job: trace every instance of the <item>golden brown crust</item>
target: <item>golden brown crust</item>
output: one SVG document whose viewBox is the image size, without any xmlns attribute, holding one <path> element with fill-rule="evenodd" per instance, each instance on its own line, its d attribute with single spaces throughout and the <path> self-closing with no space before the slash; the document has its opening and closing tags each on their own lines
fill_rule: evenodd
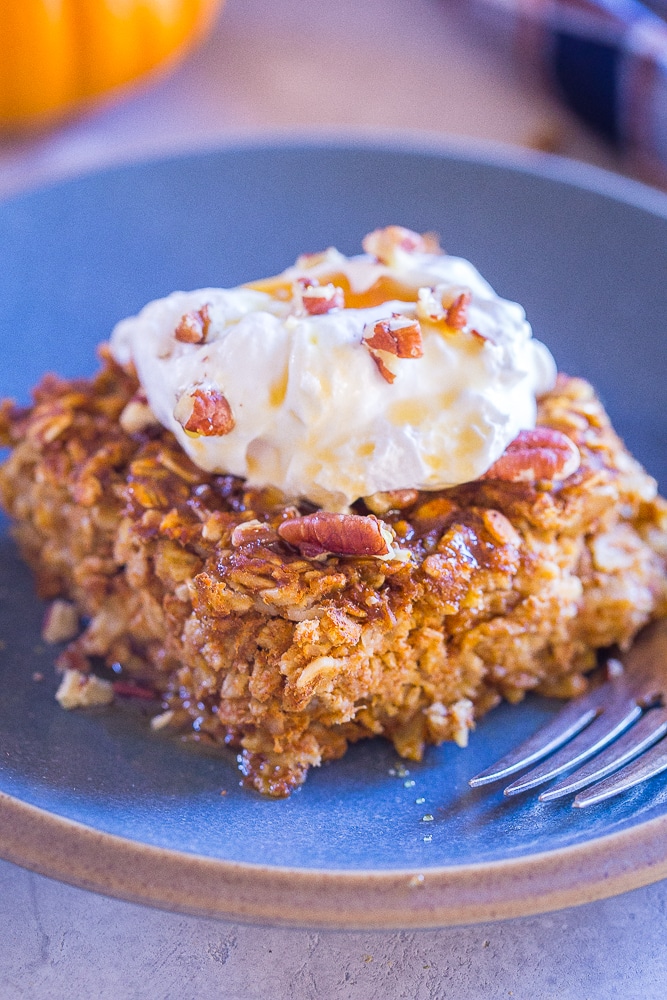
<svg viewBox="0 0 667 1000">
<path fill-rule="evenodd" d="M 286 795 L 304 779 L 308 767 L 343 754 L 349 741 L 384 733 L 404 756 L 418 760 L 427 744 L 452 739 L 464 744 L 473 720 L 503 698 L 518 702 L 530 688 L 567 697 L 583 690 L 598 647 L 628 643 L 648 618 L 667 612 L 667 504 L 655 495 L 655 484 L 625 450 L 588 383 L 563 377 L 540 404 L 539 424 L 567 435 L 581 451 L 580 469 L 563 481 L 513 482 L 487 479 L 436 493 L 402 493 L 395 507 L 381 510 L 408 560 L 332 555 L 307 558 L 280 536 L 281 523 L 314 512 L 308 503 L 297 507 L 272 489 L 249 489 L 235 477 L 206 474 L 191 463 L 170 434 L 148 423 L 126 434 L 118 416 L 138 390 L 136 382 L 103 352 L 104 368 L 93 380 L 63 381 L 48 375 L 35 392 L 35 405 L 26 411 L 2 404 L 0 434 L 14 449 L 0 472 L 0 498 L 13 520 L 16 539 L 35 572 L 42 597 L 68 596 L 91 621 L 62 658 L 66 666 L 89 670 L 91 656 L 121 665 L 125 676 L 161 690 L 170 720 L 193 728 L 196 738 L 237 745 L 245 779 L 265 794 Z M 359 501 L 355 515 L 370 513 Z"/>
</svg>

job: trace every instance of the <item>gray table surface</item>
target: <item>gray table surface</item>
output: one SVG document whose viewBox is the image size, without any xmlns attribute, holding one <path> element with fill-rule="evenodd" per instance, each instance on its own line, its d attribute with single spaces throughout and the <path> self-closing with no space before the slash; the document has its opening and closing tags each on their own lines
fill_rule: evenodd
<svg viewBox="0 0 667 1000">
<path fill-rule="evenodd" d="M 650 1000 L 664 996 L 667 982 L 667 890 L 663 883 L 616 898 L 537 917 L 438 930 L 383 932 L 339 932 L 253 927 L 162 912 L 94 895 L 0 863 L 0 996 L 5 1000 L 17 998 L 145 1000 L 283 1000 L 490 1000 L 512 997 L 522 1000 Z"/>
<path fill-rule="evenodd" d="M 491 924 L 428 931 L 342 932 L 251 927 L 157 911 L 83 892 L 0 861 L 0 1000 L 87 997 L 252 1000 L 394 1000 L 431 1000 L 515 997 L 527 1000 L 662 999 L 667 983 L 667 884 L 661 883 L 615 898 L 560 912 Z M 197 146 L 244 135 L 309 129 L 414 130 L 527 145 L 552 145 L 562 153 L 620 171 L 620 161 L 566 114 L 530 68 L 516 65 L 483 29 L 472 30 L 448 0 L 331 0 L 327 5 L 307 5 L 296 0 L 229 0 L 212 37 L 173 76 L 123 102 L 46 135 L 0 143 L 0 195 L 103 164 L 162 151 Z"/>
</svg>

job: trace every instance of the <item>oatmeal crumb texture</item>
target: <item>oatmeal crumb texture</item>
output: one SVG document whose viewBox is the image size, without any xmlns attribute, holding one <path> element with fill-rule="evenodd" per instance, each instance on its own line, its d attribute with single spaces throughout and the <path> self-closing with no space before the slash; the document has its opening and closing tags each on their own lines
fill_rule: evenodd
<svg viewBox="0 0 667 1000">
<path fill-rule="evenodd" d="M 240 478 L 206 473 L 193 465 L 170 434 L 148 420 L 118 421 L 139 393 L 134 376 L 114 364 L 103 350 L 104 366 L 95 379 L 66 381 L 48 375 L 36 390 L 32 407 L 0 406 L 0 440 L 12 450 L 0 473 L 0 498 L 13 520 L 16 541 L 34 569 L 41 597 L 68 601 L 88 624 L 60 659 L 67 667 L 57 698 L 67 707 L 110 702 L 114 688 L 86 672 L 100 660 L 143 689 L 159 691 L 164 705 L 152 728 L 179 727 L 204 740 L 237 747 L 244 780 L 265 794 L 285 796 L 303 781 L 309 767 L 342 755 L 349 742 L 382 733 L 404 758 L 420 760 L 426 745 L 452 739 L 464 746 L 475 720 L 503 698 L 516 703 L 530 690 L 566 697 L 582 692 L 598 646 L 627 645 L 649 618 L 667 613 L 667 504 L 656 495 L 655 483 L 625 451 L 588 383 L 563 376 L 539 404 L 540 454 L 532 477 L 515 475 L 515 458 L 508 459 L 497 475 L 439 492 L 395 491 L 357 502 L 351 514 L 369 523 L 313 521 L 313 505 L 297 505 L 272 488 L 248 489 Z M 560 456 L 580 455 L 578 467 L 564 478 L 534 478 L 553 466 L 552 444 Z M 391 541 L 390 558 L 358 548 L 367 537 L 377 540 L 379 527 Z M 64 634 L 54 617 L 54 634 Z"/>
<path fill-rule="evenodd" d="M 61 682 L 56 693 L 56 699 L 63 708 L 69 710 L 110 704 L 114 699 L 114 693 L 111 683 L 92 674 L 86 674 L 74 669 L 69 669 L 64 671 Z"/>
<path fill-rule="evenodd" d="M 57 599 L 51 603 L 45 615 L 42 627 L 42 640 L 50 645 L 68 641 L 74 638 L 79 631 L 79 616 L 75 605 L 68 601 Z"/>
</svg>

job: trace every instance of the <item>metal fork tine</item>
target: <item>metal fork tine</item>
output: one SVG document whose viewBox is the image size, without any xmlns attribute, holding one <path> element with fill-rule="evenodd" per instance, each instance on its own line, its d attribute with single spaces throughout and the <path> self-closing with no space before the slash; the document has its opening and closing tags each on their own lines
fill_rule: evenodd
<svg viewBox="0 0 667 1000">
<path fill-rule="evenodd" d="M 568 768 L 583 762 L 596 753 L 617 737 L 643 713 L 635 698 L 622 690 L 615 693 L 612 701 L 606 705 L 602 714 L 569 743 L 543 763 L 505 788 L 504 794 L 510 796 L 535 787 L 549 780 Z"/>
<path fill-rule="evenodd" d="M 667 770 L 667 739 L 663 739 L 640 757 L 619 771 L 604 780 L 581 792 L 575 797 L 573 805 L 578 808 L 582 808 L 595 804 L 619 794 L 660 773 Z"/>
<path fill-rule="evenodd" d="M 611 684 L 608 682 L 584 696 L 568 704 L 552 719 L 538 731 L 491 766 L 470 779 L 469 783 L 473 788 L 505 778 L 530 765 L 538 762 L 578 734 L 599 714 L 601 707 L 610 696 Z"/>
<path fill-rule="evenodd" d="M 624 765 L 654 744 L 667 733 L 667 708 L 651 709 L 625 734 L 615 741 L 605 750 L 566 778 L 542 793 L 539 797 L 539 801 L 552 801 L 573 793 L 597 781 L 601 780 Z"/>
<path fill-rule="evenodd" d="M 532 770 L 505 787 L 505 795 L 509 796 L 531 789 L 569 770 L 574 771 L 539 796 L 541 801 L 550 801 L 578 791 L 573 804 L 580 808 L 605 800 L 667 769 L 667 616 L 647 625 L 635 639 L 631 649 L 623 655 L 623 669 L 617 669 L 619 661 L 608 660 L 608 681 L 565 707 L 544 727 L 493 765 L 471 779 L 469 784 L 475 787 L 505 778 L 532 765 Z"/>
</svg>

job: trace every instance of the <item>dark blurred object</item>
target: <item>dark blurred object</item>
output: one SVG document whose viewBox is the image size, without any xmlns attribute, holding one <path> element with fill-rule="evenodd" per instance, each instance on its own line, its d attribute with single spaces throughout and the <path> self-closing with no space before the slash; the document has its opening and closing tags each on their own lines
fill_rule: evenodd
<svg viewBox="0 0 667 1000">
<path fill-rule="evenodd" d="M 538 57 L 567 105 L 592 128 L 627 155 L 652 178 L 667 184 L 667 0 L 477 0 L 472 0 L 474 6 L 495 16 L 495 22 L 511 33 L 514 49 L 523 57 Z"/>
</svg>

